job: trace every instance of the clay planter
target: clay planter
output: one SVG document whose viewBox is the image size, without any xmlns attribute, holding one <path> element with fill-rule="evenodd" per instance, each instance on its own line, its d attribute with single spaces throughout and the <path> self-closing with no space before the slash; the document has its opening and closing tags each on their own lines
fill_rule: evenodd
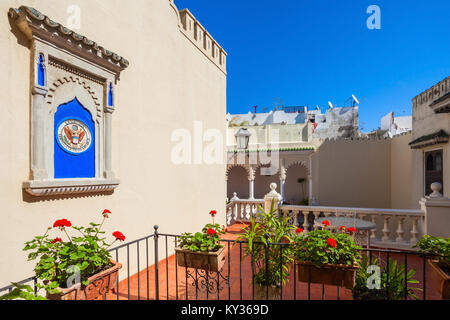
<svg viewBox="0 0 450 320">
<path fill-rule="evenodd" d="M 178 247 L 175 249 L 178 266 L 205 270 L 208 271 L 219 272 L 222 268 L 225 262 L 225 248 L 222 248 L 217 251 L 213 252 L 193 252 L 189 250 Z"/>
<path fill-rule="evenodd" d="M 47 295 L 48 300 L 94 300 L 99 297 L 103 295 L 116 286 L 118 277 L 119 269 L 121 269 L 122 265 L 114 260 L 110 260 L 113 265 L 112 267 L 94 275 L 88 278 L 90 284 L 85 287 L 81 285 L 81 288 L 77 288 L 79 285 L 75 285 L 70 288 L 59 288 L 57 289 L 62 292 L 58 294 Z"/>
<path fill-rule="evenodd" d="M 431 271 L 430 276 L 432 284 L 433 282 L 433 287 L 437 288 L 440 294 L 442 299 L 450 300 L 450 275 L 441 267 L 444 265 L 437 260 L 433 260 L 429 259 L 428 262 L 431 267 Z M 450 269 L 448 266 L 446 268 Z"/>
<path fill-rule="evenodd" d="M 267 291 L 266 293 L 267 288 L 266 286 L 262 286 L 257 284 L 254 284 L 254 298 L 255 300 L 280 300 L 281 287 L 271 286 L 269 286 L 269 294 L 268 299 L 267 298 Z"/>
<path fill-rule="evenodd" d="M 303 282 L 307 282 L 324 284 L 329 285 L 345 287 L 350 289 L 354 287 L 356 278 L 356 272 L 359 267 L 356 263 L 352 266 L 342 265 L 336 265 L 326 264 L 321 267 L 317 267 L 312 263 L 300 261 L 296 261 L 297 266 L 298 270 L 298 281 Z"/>
</svg>

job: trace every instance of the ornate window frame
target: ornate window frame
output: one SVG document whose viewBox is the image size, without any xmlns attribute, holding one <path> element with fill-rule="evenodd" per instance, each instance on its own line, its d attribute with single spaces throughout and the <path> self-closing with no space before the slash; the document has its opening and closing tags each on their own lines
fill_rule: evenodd
<svg viewBox="0 0 450 320">
<path fill-rule="evenodd" d="M 23 189 L 31 195 L 40 196 L 105 192 L 112 192 L 121 182 L 116 178 L 112 169 L 111 138 L 111 119 L 117 104 L 115 88 L 121 73 L 130 64 L 127 60 L 118 55 L 99 46 L 95 42 L 64 27 L 31 7 L 22 6 L 18 9 L 10 8 L 9 16 L 18 28 L 30 41 L 31 71 L 30 77 L 31 107 L 31 126 L 30 130 L 31 156 L 30 180 L 23 182 Z M 54 179 L 54 116 L 59 105 L 69 102 L 76 98 L 89 111 L 95 124 L 95 178 Z"/>
</svg>

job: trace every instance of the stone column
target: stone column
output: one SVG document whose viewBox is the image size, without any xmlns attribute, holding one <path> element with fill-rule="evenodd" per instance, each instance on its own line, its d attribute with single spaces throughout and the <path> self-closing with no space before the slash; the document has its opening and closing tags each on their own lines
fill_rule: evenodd
<svg viewBox="0 0 450 320">
<path fill-rule="evenodd" d="M 251 168 L 250 166 L 248 178 L 249 182 L 249 199 L 253 200 L 254 198 L 254 186 L 255 174 L 255 170 L 252 166 Z"/>
<path fill-rule="evenodd" d="M 421 209 L 424 213 L 425 217 L 424 224 L 424 233 L 433 236 L 446 238 L 450 237 L 450 230 L 448 226 L 450 225 L 450 198 L 444 197 L 440 192 L 443 186 L 439 183 L 436 182 L 430 185 L 433 192 L 428 196 L 426 196 L 420 200 Z"/>
<path fill-rule="evenodd" d="M 287 171 L 287 169 L 283 166 L 281 166 L 280 169 L 280 185 L 281 201 L 285 202 L 285 183 L 287 176 L 286 177 Z"/>
<path fill-rule="evenodd" d="M 277 186 L 276 183 L 271 183 L 270 186 L 271 191 L 264 196 L 264 209 L 266 213 L 269 213 L 273 202 L 273 210 L 278 209 L 279 205 L 282 199 L 281 195 L 276 191 Z"/>
<path fill-rule="evenodd" d="M 32 154 L 31 164 L 33 180 L 43 180 L 48 178 L 48 175 L 45 164 L 45 147 L 46 143 L 45 138 L 45 126 L 46 122 L 45 107 L 45 100 L 48 90 L 42 87 L 35 86 L 32 91 L 32 122 L 31 126 Z"/>
<path fill-rule="evenodd" d="M 104 178 L 109 179 L 114 178 L 114 174 L 112 170 L 112 149 L 111 138 L 112 114 L 114 112 L 114 108 L 110 107 L 105 107 L 104 112 L 105 119 L 104 124 L 105 127 L 104 132 L 105 135 L 104 140 L 105 149 L 104 147 Z"/>
<path fill-rule="evenodd" d="M 313 187 L 312 182 L 313 184 L 312 177 L 312 157 L 310 154 L 309 161 L 309 173 L 308 177 L 309 183 L 309 205 L 312 205 L 313 201 L 313 194 L 312 196 L 313 191 Z"/>
</svg>

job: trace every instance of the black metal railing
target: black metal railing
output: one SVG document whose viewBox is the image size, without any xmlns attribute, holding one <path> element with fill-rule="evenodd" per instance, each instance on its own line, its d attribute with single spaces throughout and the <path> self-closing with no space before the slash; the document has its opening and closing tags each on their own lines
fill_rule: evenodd
<svg viewBox="0 0 450 320">
<path fill-rule="evenodd" d="M 224 267 L 219 272 L 215 272 L 178 266 L 177 257 L 172 253 L 178 242 L 180 235 L 159 233 L 156 225 L 153 234 L 134 241 L 123 244 L 110 250 L 112 258 L 123 265 L 115 288 L 104 295 L 102 299 L 113 300 L 251 300 L 262 296 L 254 292 L 264 290 L 266 299 L 270 297 L 270 292 L 273 288 L 267 285 L 262 288 L 253 281 L 255 274 L 255 263 L 254 256 L 245 256 L 244 251 L 248 242 L 222 239 L 221 243 L 225 246 L 226 251 Z M 386 271 L 386 281 L 389 285 L 389 270 L 391 261 L 404 266 L 404 278 L 403 289 L 401 298 L 405 300 L 412 299 L 408 289 L 409 285 L 407 281 L 408 273 L 412 268 L 420 272 L 416 272 L 418 299 L 436 299 L 440 298 L 428 292 L 427 256 L 414 251 L 405 251 L 374 248 L 363 248 L 361 254 L 368 257 L 370 263 L 377 257 Z M 289 268 L 290 274 L 286 284 L 281 284 L 277 291 L 277 299 L 288 300 L 352 299 L 352 293 L 349 289 L 317 283 L 297 281 L 297 273 L 298 265 L 292 263 Z M 279 246 L 280 258 L 284 250 L 291 244 L 281 243 L 269 243 L 268 246 Z M 36 289 L 37 280 L 31 277 L 17 283 L 30 285 Z M 267 247 L 264 256 L 264 267 L 266 271 L 266 280 L 268 275 L 269 256 Z M 399 288 L 397 283 L 395 289 L 386 284 L 386 297 L 392 297 L 392 291 Z M 0 296 L 13 290 L 14 286 L 8 286 L 0 289 Z M 280 260 L 280 273 L 283 273 L 283 265 Z"/>
</svg>

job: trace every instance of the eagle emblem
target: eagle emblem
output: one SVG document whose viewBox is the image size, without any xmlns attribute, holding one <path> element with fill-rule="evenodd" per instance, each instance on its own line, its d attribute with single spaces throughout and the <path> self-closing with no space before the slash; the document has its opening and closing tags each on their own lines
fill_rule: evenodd
<svg viewBox="0 0 450 320">
<path fill-rule="evenodd" d="M 67 120 L 61 123 L 58 128 L 58 141 L 60 146 L 67 151 L 71 153 L 81 153 L 87 150 L 91 143 L 91 135 L 88 127 L 82 122 L 78 120 L 73 119 L 71 120 Z"/>
</svg>

